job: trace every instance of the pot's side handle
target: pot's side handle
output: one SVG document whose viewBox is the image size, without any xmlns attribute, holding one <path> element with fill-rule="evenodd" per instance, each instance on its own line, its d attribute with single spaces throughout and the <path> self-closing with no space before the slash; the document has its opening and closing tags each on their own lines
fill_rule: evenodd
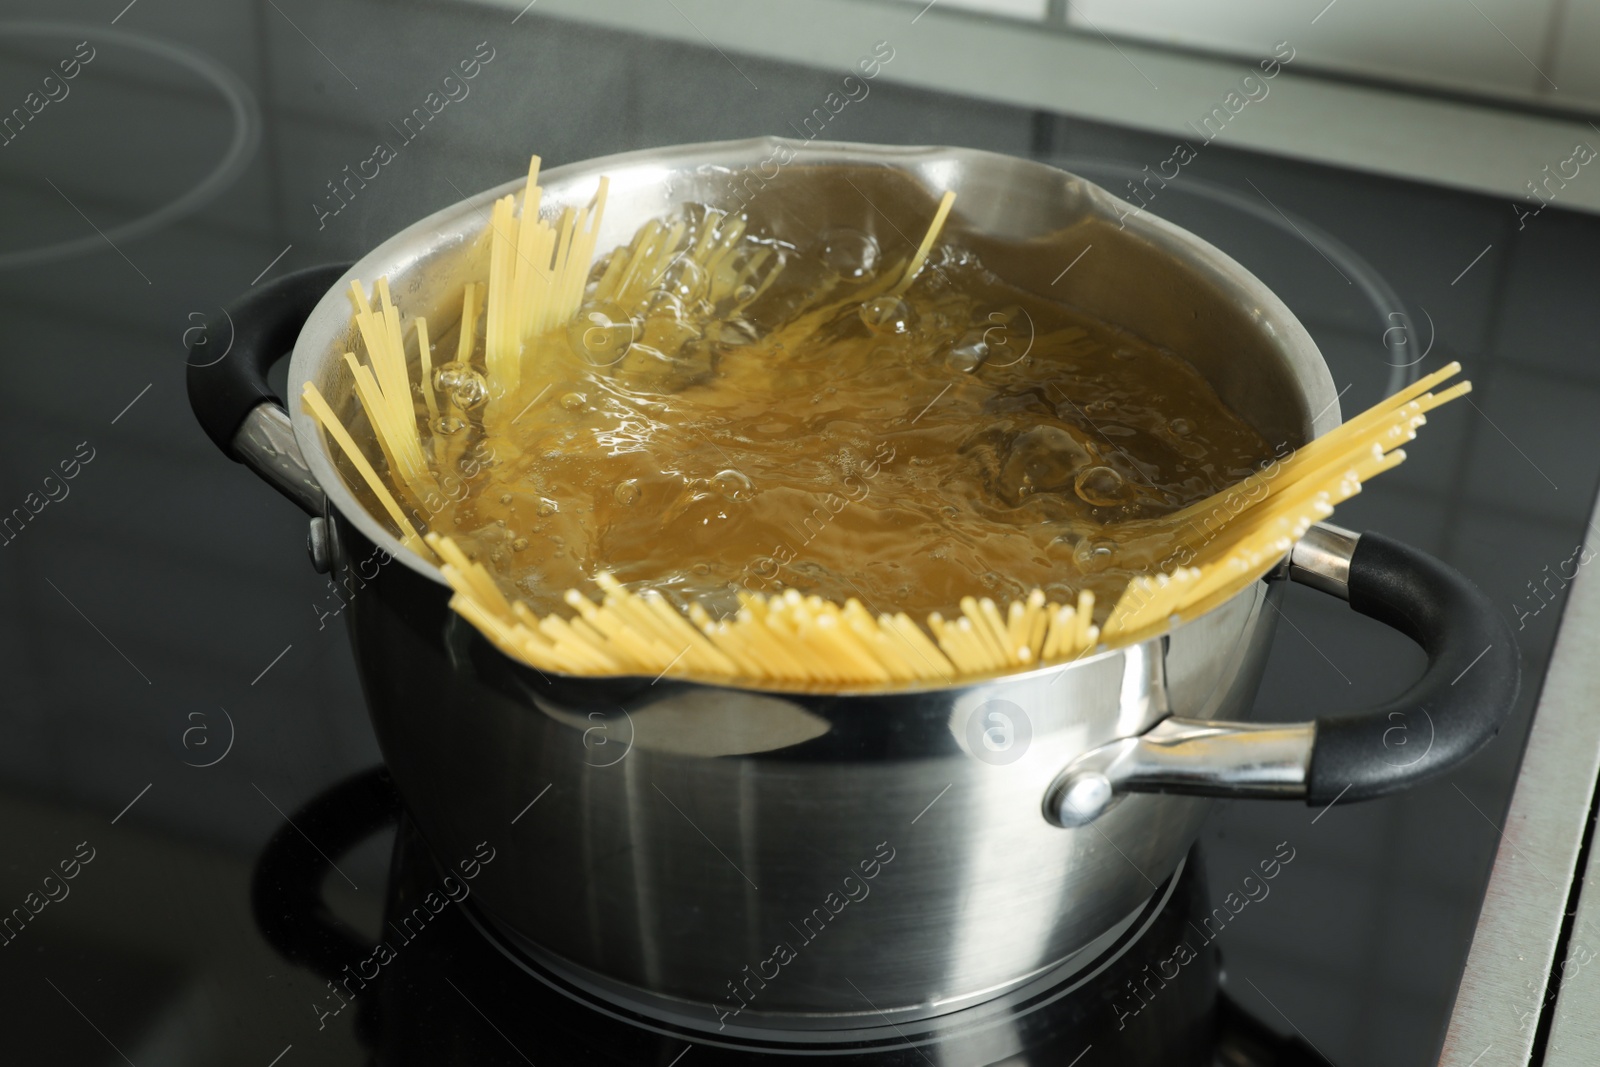
<svg viewBox="0 0 1600 1067">
<path fill-rule="evenodd" d="M 1515 702 L 1520 686 L 1520 662 L 1516 642 L 1506 619 L 1469 579 L 1432 556 L 1380 534 L 1362 534 L 1348 562 L 1348 598 L 1352 608 L 1407 635 L 1427 652 L 1429 663 L 1424 674 L 1404 695 L 1373 710 L 1319 719 L 1307 783 L 1307 803 L 1326 805 L 1341 795 L 1352 801 L 1383 796 L 1437 777 L 1477 752 L 1495 736 Z"/>
<path fill-rule="evenodd" d="M 187 386 L 192 410 L 208 436 L 226 455 L 251 467 L 266 481 L 312 515 L 323 515 L 323 494 L 298 451 L 283 403 L 267 383 L 267 369 L 291 350 L 302 325 L 319 301 L 349 269 L 349 264 L 330 264 L 294 272 L 249 292 L 224 308 L 221 319 L 213 318 L 190 347 L 187 363 Z"/>
<path fill-rule="evenodd" d="M 1348 600 L 1352 608 L 1407 635 L 1427 652 L 1429 663 L 1421 679 L 1398 698 L 1373 709 L 1296 724 L 1254 724 L 1167 718 L 1141 736 L 1120 739 L 1081 755 L 1056 778 L 1045 797 L 1045 815 L 1056 824 L 1069 827 L 1089 824 L 1126 793 L 1149 792 L 1238 797 L 1303 797 L 1310 805 L 1380 797 L 1430 780 L 1467 759 L 1492 739 L 1514 704 L 1521 683 L 1518 651 L 1508 623 L 1482 592 L 1463 575 L 1428 554 L 1377 534 L 1359 535 L 1321 523 L 1294 547 L 1288 571 L 1291 579 Z"/>
</svg>

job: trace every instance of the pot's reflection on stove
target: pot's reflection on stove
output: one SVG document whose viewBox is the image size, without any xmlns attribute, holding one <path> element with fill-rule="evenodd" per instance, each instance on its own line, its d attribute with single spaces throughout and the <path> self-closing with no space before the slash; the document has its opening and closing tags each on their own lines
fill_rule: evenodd
<svg viewBox="0 0 1600 1067">
<path fill-rule="evenodd" d="M 373 1067 L 610 1064 L 644 1067 L 791 1063 L 950 1067 L 1135 1067 L 1325 1067 L 1326 1062 L 1298 1040 L 1285 1040 L 1239 1010 L 1220 990 L 1222 966 L 1217 948 L 1194 936 L 1196 918 L 1209 912 L 1197 851 L 1120 935 L 1096 953 L 990 1002 L 915 1023 L 859 1025 L 847 1031 L 744 1031 L 737 1037 L 706 1027 L 705 1009 L 687 1005 L 677 1014 L 643 998 L 635 1004 L 519 947 L 472 901 L 471 880 L 496 851 L 440 865 L 412 826 L 382 768 L 375 768 L 320 793 L 276 832 L 258 861 L 253 884 L 253 909 L 264 936 L 286 958 L 327 978 L 326 1001 L 315 1007 L 319 1023 L 349 1011 Z M 386 893 L 382 941 L 373 943 L 337 917 L 322 897 L 321 886 L 341 855 L 398 822 Z"/>
</svg>

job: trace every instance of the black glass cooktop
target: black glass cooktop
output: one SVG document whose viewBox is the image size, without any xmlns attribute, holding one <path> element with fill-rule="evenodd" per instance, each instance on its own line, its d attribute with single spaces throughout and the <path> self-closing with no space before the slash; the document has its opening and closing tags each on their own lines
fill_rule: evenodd
<svg viewBox="0 0 1600 1067">
<path fill-rule="evenodd" d="M 412 833 L 357 819 L 343 831 L 326 817 L 327 791 L 377 763 L 335 597 L 306 561 L 304 517 L 211 446 L 187 409 L 182 364 L 195 327 L 240 293 L 297 267 L 356 257 L 414 219 L 521 172 L 531 151 L 548 165 L 652 145 L 787 132 L 831 90 L 836 75 L 738 56 L 757 93 L 713 51 L 465 4 L 139 3 L 123 11 L 18 0 L 0 40 L 0 265 L 6 348 L 0 477 L 0 664 L 8 688 L 0 721 L 0 988 L 8 1008 L 0 1035 L 2 1061 L 102 1064 L 646 1063 L 736 1062 L 745 1052 L 655 1033 L 616 1038 L 622 1022 L 566 996 L 479 930 L 471 907 L 452 912 L 348 1008 L 333 1012 L 327 964 L 379 937 L 387 905 L 427 863 Z M 1450 358 L 1463 361 L 1476 391 L 1436 415 L 1406 462 L 1339 509 L 1342 525 L 1382 531 L 1437 554 L 1476 579 L 1517 629 L 1529 683 L 1501 738 L 1462 770 L 1402 797 L 1317 811 L 1292 802 L 1223 804 L 1151 930 L 1195 901 L 1221 901 L 1284 844 L 1296 857 L 1265 894 L 1235 913 L 1198 969 L 1185 1051 L 1164 1059 L 1162 1011 L 1131 1013 L 1127 988 L 1086 987 L 1014 1030 L 1049 1043 L 1017 1063 L 1123 1063 L 1106 1019 L 1140 1028 L 1154 1062 L 1425 1064 L 1437 1056 L 1569 578 L 1600 474 L 1600 318 L 1588 265 L 1600 222 L 1554 208 L 1525 220 L 1499 200 L 1210 146 L 1165 187 L 1138 184 L 1174 150 L 1169 140 L 880 82 L 828 124 L 828 138 L 967 145 L 1054 161 L 1215 242 L 1276 289 L 1317 338 L 1349 413 Z M 1421 669 L 1422 654 L 1327 597 L 1290 587 L 1256 717 L 1295 720 L 1372 703 L 1403 688 Z M 979 1064 L 994 1046 L 968 1044 L 932 1062 Z M 925 1053 L 875 1049 L 882 1062 L 921 1063 Z M 1148 964 L 1138 941 L 1111 965 Z M 306 826 L 285 821 L 319 796 Z"/>
</svg>

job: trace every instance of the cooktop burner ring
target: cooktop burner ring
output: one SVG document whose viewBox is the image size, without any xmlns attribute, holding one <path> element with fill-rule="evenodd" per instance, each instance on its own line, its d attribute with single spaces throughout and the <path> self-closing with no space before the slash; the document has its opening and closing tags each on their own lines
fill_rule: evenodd
<svg viewBox="0 0 1600 1067">
<path fill-rule="evenodd" d="M 947 1010 L 919 1014 L 862 1012 L 861 1017 L 879 1016 L 882 1020 L 869 1025 L 827 1026 L 824 1017 L 768 1014 L 760 1024 L 718 1026 L 712 1005 L 670 998 L 595 975 L 541 950 L 468 901 L 460 912 L 501 955 L 546 987 L 581 1006 L 615 1020 L 665 1036 L 732 1049 L 796 1055 L 829 1055 L 842 1051 L 887 1052 L 915 1048 L 1012 1024 L 1088 985 L 1136 945 L 1167 906 L 1190 860 L 1187 856 L 1138 910 L 1112 928 L 1100 941 L 993 996 Z"/>
<path fill-rule="evenodd" d="M 0 251 L 0 270 L 60 261 L 103 250 L 105 244 L 134 239 L 165 228 L 210 204 L 245 172 L 260 144 L 264 124 L 256 94 L 230 67 L 186 45 L 120 27 L 51 20 L 18 20 L 0 21 L 0 29 L 18 36 L 65 37 L 83 34 L 98 42 L 121 46 L 190 73 L 218 94 L 228 111 L 232 125 L 222 156 L 199 180 L 174 197 L 132 219 L 107 227 L 104 233 L 60 240 L 32 247 Z"/>
</svg>

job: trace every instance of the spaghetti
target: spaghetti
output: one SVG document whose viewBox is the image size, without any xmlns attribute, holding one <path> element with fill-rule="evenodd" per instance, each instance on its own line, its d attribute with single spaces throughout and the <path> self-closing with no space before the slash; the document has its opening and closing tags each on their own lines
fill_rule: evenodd
<svg viewBox="0 0 1600 1067">
<path fill-rule="evenodd" d="M 355 396 L 391 478 L 387 482 L 313 383 L 305 384 L 302 401 L 383 509 L 407 547 L 434 561 L 453 592 L 451 606 L 507 655 L 539 669 L 579 675 L 669 675 L 768 685 L 828 688 L 940 683 L 1068 660 L 1151 637 L 1222 602 L 1273 567 L 1312 524 L 1359 490 L 1362 482 L 1398 464 L 1428 411 L 1468 391 L 1469 383 L 1433 391 L 1461 370 L 1454 362 L 1289 455 L 1204 499 L 1155 518 L 1134 518 L 1117 526 L 1120 552 L 1142 568 L 1116 596 L 1101 600 L 1087 587 L 1058 602 L 1038 588 L 1002 603 L 990 597 L 960 597 L 958 615 L 929 614 L 922 626 L 907 613 L 874 612 L 858 597 L 839 602 L 791 589 L 737 592 L 738 608 L 716 614 L 694 600 L 680 608 L 657 588 L 631 589 L 604 568 L 594 575 L 598 599 L 570 588 L 561 599 L 572 614 L 536 611 L 504 584 L 457 539 L 407 518 L 440 490 L 417 419 L 425 418 L 436 463 L 461 458 L 454 411 L 480 410 L 484 435 L 507 432 L 524 394 L 554 381 L 541 380 L 554 345 L 578 353 L 595 367 L 608 366 L 634 335 L 636 323 L 670 278 L 710 306 L 748 307 L 770 288 L 785 265 L 780 253 L 743 244 L 745 221 L 714 212 L 670 223 L 652 220 L 590 276 L 608 186 L 603 178 L 591 203 L 549 221 L 540 216 L 539 159 L 532 159 L 521 199 L 509 195 L 495 202 L 488 227 L 489 265 L 486 283 L 465 285 L 455 359 L 437 364 L 425 319 L 414 320 L 417 378 L 413 380 L 399 313 L 383 278 L 370 298 L 358 282 L 351 286 L 354 317 L 367 362 L 345 352 Z M 914 254 L 852 297 L 888 320 L 928 263 L 955 196 L 947 191 Z M 477 349 L 480 308 L 483 314 L 481 375 L 469 363 Z M 799 328 L 822 329 L 825 315 L 800 314 Z"/>
</svg>

